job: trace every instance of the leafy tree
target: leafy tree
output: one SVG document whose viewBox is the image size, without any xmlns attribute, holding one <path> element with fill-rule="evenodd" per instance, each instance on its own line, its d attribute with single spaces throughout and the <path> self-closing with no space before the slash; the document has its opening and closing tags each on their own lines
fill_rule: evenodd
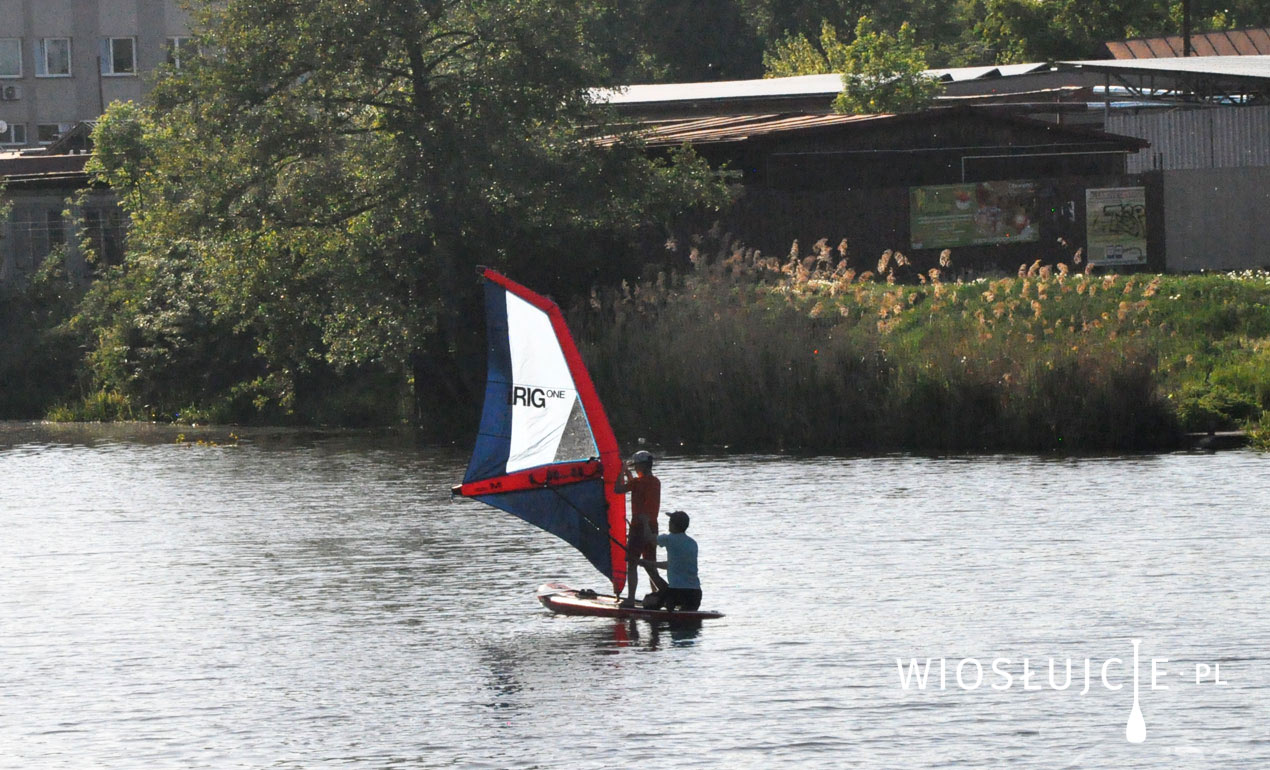
<svg viewBox="0 0 1270 770">
<path fill-rule="evenodd" d="M 839 72 L 843 74 L 844 90 L 835 100 L 834 107 L 839 113 L 868 114 L 914 111 L 927 106 L 941 88 L 939 82 L 924 74 L 926 67 L 924 53 L 917 43 L 913 29 L 906 23 L 902 23 L 896 35 L 876 30 L 870 17 L 863 16 L 857 21 L 853 40 L 847 44 L 840 39 L 835 28 L 828 21 L 822 24 L 818 45 L 801 36 L 788 37 L 764 56 L 768 77 Z"/>
<path fill-rule="evenodd" d="M 1092 4 L 1081 0 L 955 0 L 941 3 L 930 0 L 902 0 L 884 3 L 865 0 L 740 0 L 766 51 L 770 52 L 788 41 L 801 39 L 816 49 L 822 20 L 870 17 L 879 29 L 896 33 L 905 20 L 921 33 L 928 61 L 936 67 L 1089 58 L 1101 56 L 1104 42 L 1134 37 L 1179 34 L 1182 27 L 1181 0 L 1117 0 Z M 1192 0 L 1192 30 L 1199 32 L 1270 25 L 1270 5 L 1263 0 Z"/>
<path fill-rule="evenodd" d="M 621 236 L 694 204 L 721 205 L 724 190 L 702 161 L 682 152 L 670 160 L 651 158 L 630 140 L 593 141 L 613 128 L 587 95 L 591 87 L 611 84 L 585 31 L 604 9 L 591 0 L 425 0 L 313 0 L 228 0 L 205 3 L 197 13 L 201 56 L 157 83 L 148 108 L 117 104 L 97 128 L 97 171 L 118 193 L 131 218 L 128 259 L 94 288 L 85 322 L 101 330 L 93 359 L 99 379 L 115 383 L 133 397 L 232 402 L 235 417 L 300 410 L 305 385 L 321 391 L 333 376 L 372 370 L 413 384 L 418 411 L 438 419 L 475 400 L 477 374 L 455 360 L 479 361 L 479 294 L 470 266 L 494 263 L 546 289 L 568 294 L 602 276 L 622 275 Z M 192 377 L 200 368 L 219 371 L 217 378 Z M 174 383 L 192 379 L 202 385 L 181 390 Z"/>
<path fill-rule="evenodd" d="M 763 53 L 765 77 L 780 77 L 816 74 L 845 73 L 849 59 L 849 46 L 839 38 L 836 28 L 829 21 L 823 21 L 819 37 L 815 42 L 801 34 L 787 36 Z"/>
<path fill-rule="evenodd" d="M 612 4 L 587 30 L 588 38 L 601 44 L 602 55 L 620 83 L 688 82 L 754 78 L 761 74 L 761 64 L 755 52 L 761 49 L 758 33 L 749 22 L 741 3 L 736 0 L 626 0 Z"/>
<path fill-rule="evenodd" d="M 1074 0 L 986 0 L 975 26 L 975 33 L 996 62 L 1037 61 L 1092 58 L 1102 55 L 1104 42 L 1130 38 L 1180 34 L 1182 27 L 1182 2 L 1163 0 L 1120 0 L 1110 3 L 1088 3 Z M 1192 29 L 1193 33 L 1270 24 L 1270 6 L 1257 0 L 1230 2 L 1211 0 L 1193 0 L 1192 4 Z"/>
<path fill-rule="evenodd" d="M 844 90 L 833 103 L 836 111 L 851 114 L 873 114 L 885 112 L 911 112 L 927 106 L 942 87 L 939 82 L 924 73 L 926 67 L 925 56 L 916 41 L 913 29 L 906 23 L 901 25 L 895 36 L 874 30 L 872 20 L 862 16 L 857 22 L 854 39 L 848 47 L 847 65 L 844 71 Z"/>
<path fill-rule="evenodd" d="M 1126 30 L 1133 29 L 1152 35 L 1166 28 L 1167 5 L 1156 0 L 1123 0 L 1113 3 L 1090 4 L 1067 0 L 1040 2 L 1036 0 L 987 0 L 983 17 L 976 29 L 989 47 L 998 63 L 1094 58 L 1104 42 L 1126 37 Z"/>
<path fill-rule="evenodd" d="M 815 45 L 825 20 L 852 19 L 868 16 L 880 29 L 896 33 L 905 21 L 921 33 L 928 60 L 933 66 L 982 63 L 980 59 L 982 45 L 972 33 L 976 23 L 982 16 L 982 0 L 956 0 L 937 2 L 930 0 L 901 0 L 897 2 L 879 2 L 867 0 L 737 0 L 745 6 L 748 17 L 757 31 L 763 50 L 770 51 L 784 41 L 801 37 Z"/>
</svg>

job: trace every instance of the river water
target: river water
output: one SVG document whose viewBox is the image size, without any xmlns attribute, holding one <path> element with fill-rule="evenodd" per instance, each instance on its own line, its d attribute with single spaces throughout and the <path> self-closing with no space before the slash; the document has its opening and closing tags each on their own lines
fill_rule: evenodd
<svg viewBox="0 0 1270 770">
<path fill-rule="evenodd" d="M 549 579 L 602 588 L 597 574 L 571 548 L 503 513 L 447 494 L 467 465 L 463 450 L 419 446 L 401 435 L 244 431 L 235 445 L 227 430 L 168 427 L 0 425 L 0 761 L 2 768 L 312 768 L 903 767 L 1122 768 L 1266 766 L 1270 763 L 1270 528 L 1270 457 L 1253 452 L 1065 458 L 1007 456 L 826 458 L 682 456 L 667 452 L 658 465 L 664 506 L 692 513 L 707 607 L 728 615 L 695 629 L 551 616 L 534 601 L 535 586 Z M 1136 669 L 1147 740 L 1126 741 Z"/>
</svg>

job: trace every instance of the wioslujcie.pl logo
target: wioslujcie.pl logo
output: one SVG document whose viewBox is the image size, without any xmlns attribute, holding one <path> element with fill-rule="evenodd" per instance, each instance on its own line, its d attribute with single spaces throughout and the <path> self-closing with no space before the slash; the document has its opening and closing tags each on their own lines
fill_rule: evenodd
<svg viewBox="0 0 1270 770">
<path fill-rule="evenodd" d="M 1132 658 L 1128 659 L 1113 656 L 1100 659 L 1087 657 L 1080 659 L 1047 657 L 1038 667 L 1031 658 L 994 657 L 989 660 L 970 657 L 957 659 L 940 658 L 910 659 L 895 658 L 902 690 L 948 690 L 954 688 L 970 692 L 984 687 L 997 691 L 1009 691 L 1017 686 L 1026 691 L 1052 690 L 1064 691 L 1083 686 L 1078 693 L 1083 696 L 1099 686 L 1110 691 L 1121 691 L 1131 679 L 1133 698 L 1126 724 L 1126 739 L 1133 744 L 1145 741 L 1146 727 L 1140 704 L 1140 689 L 1167 690 L 1169 680 L 1219 687 L 1228 684 L 1221 676 L 1219 663 L 1195 663 L 1193 668 L 1168 670 L 1169 658 L 1154 657 L 1140 661 L 1140 639 L 1132 639 Z"/>
</svg>

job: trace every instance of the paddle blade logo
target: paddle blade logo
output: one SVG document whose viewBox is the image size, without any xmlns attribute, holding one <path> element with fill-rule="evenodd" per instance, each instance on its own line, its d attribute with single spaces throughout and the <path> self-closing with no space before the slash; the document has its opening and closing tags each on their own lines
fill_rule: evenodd
<svg viewBox="0 0 1270 770">
<path fill-rule="evenodd" d="M 1139 689 L 1138 662 L 1140 639 L 1132 639 L 1134 660 L 1133 697 L 1131 712 L 1126 727 L 1126 739 L 1131 743 L 1141 743 L 1145 741 L 1146 734 L 1145 723 L 1139 703 Z"/>
</svg>

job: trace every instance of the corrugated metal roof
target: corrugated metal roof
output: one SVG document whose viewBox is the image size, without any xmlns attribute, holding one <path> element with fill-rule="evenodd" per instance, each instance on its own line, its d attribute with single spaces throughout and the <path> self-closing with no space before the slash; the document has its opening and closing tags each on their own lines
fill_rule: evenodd
<svg viewBox="0 0 1270 770">
<path fill-rule="evenodd" d="M 884 120 L 895 116 L 889 115 L 793 114 L 753 114 L 689 119 L 668 121 L 651 126 L 638 133 L 649 147 L 676 146 L 686 143 L 700 143 L 707 144 L 739 142 L 762 136 L 848 124 Z"/>
<path fill-rule="evenodd" d="M 1254 28 L 1250 29 L 1211 32 L 1191 35 L 1192 52 L 1198 56 L 1231 56 L 1270 55 L 1270 28 Z M 1183 56 L 1184 46 L 1181 35 L 1115 41 L 1106 43 L 1107 49 L 1115 59 L 1169 58 Z"/>
<path fill-rule="evenodd" d="M 842 90 L 841 74 L 821 74 L 778 78 L 709 82 L 631 85 L 616 89 L 596 89 L 591 92 L 597 101 L 613 104 L 630 104 L 655 102 L 790 96 L 811 96 L 818 95 L 833 96 Z"/>
<path fill-rule="evenodd" d="M 946 82 L 957 82 L 1023 75 L 1050 69 L 1051 65 L 1047 63 L 1026 63 L 1020 64 L 934 69 L 924 70 L 926 74 Z"/>
<path fill-rule="evenodd" d="M 1239 78 L 1270 80 L 1270 55 L 1228 56 L 1204 56 L 1072 61 L 1062 63 L 1095 72 L 1161 74 L 1192 74 Z"/>
<path fill-rule="evenodd" d="M 0 178 L 12 178 L 43 175 L 56 175 L 65 173 L 82 174 L 84 166 L 90 156 L 86 154 L 63 155 L 32 154 L 21 152 L 0 154 Z"/>
<path fill-rule="evenodd" d="M 1115 135 L 1091 129 L 1063 126 L 1021 117 L 975 112 L 973 106 L 938 109 L 921 113 L 866 115 L 852 115 L 809 113 L 785 113 L 749 114 L 669 120 L 649 125 L 636 132 L 648 147 L 670 147 L 685 144 L 721 144 L 741 142 L 773 135 L 822 130 L 840 126 L 909 121 L 930 121 L 940 115 L 956 114 L 976 116 L 984 120 L 1038 127 L 1061 134 L 1078 134 L 1101 141 L 1108 141 L 1130 147 L 1140 147 L 1146 144 L 1132 137 Z M 604 145 L 618 141 L 614 136 L 597 140 Z"/>
<path fill-rule="evenodd" d="M 596 89 L 591 92 L 596 101 L 615 105 L 686 101 L 699 101 L 756 98 L 823 96 L 830 99 L 843 90 L 842 74 L 817 74 L 775 78 L 710 82 L 631 85 L 616 89 Z M 1051 68 L 1046 62 L 1024 64 L 934 69 L 926 70 L 926 74 L 945 82 L 956 82 L 1023 75 Z"/>
</svg>

